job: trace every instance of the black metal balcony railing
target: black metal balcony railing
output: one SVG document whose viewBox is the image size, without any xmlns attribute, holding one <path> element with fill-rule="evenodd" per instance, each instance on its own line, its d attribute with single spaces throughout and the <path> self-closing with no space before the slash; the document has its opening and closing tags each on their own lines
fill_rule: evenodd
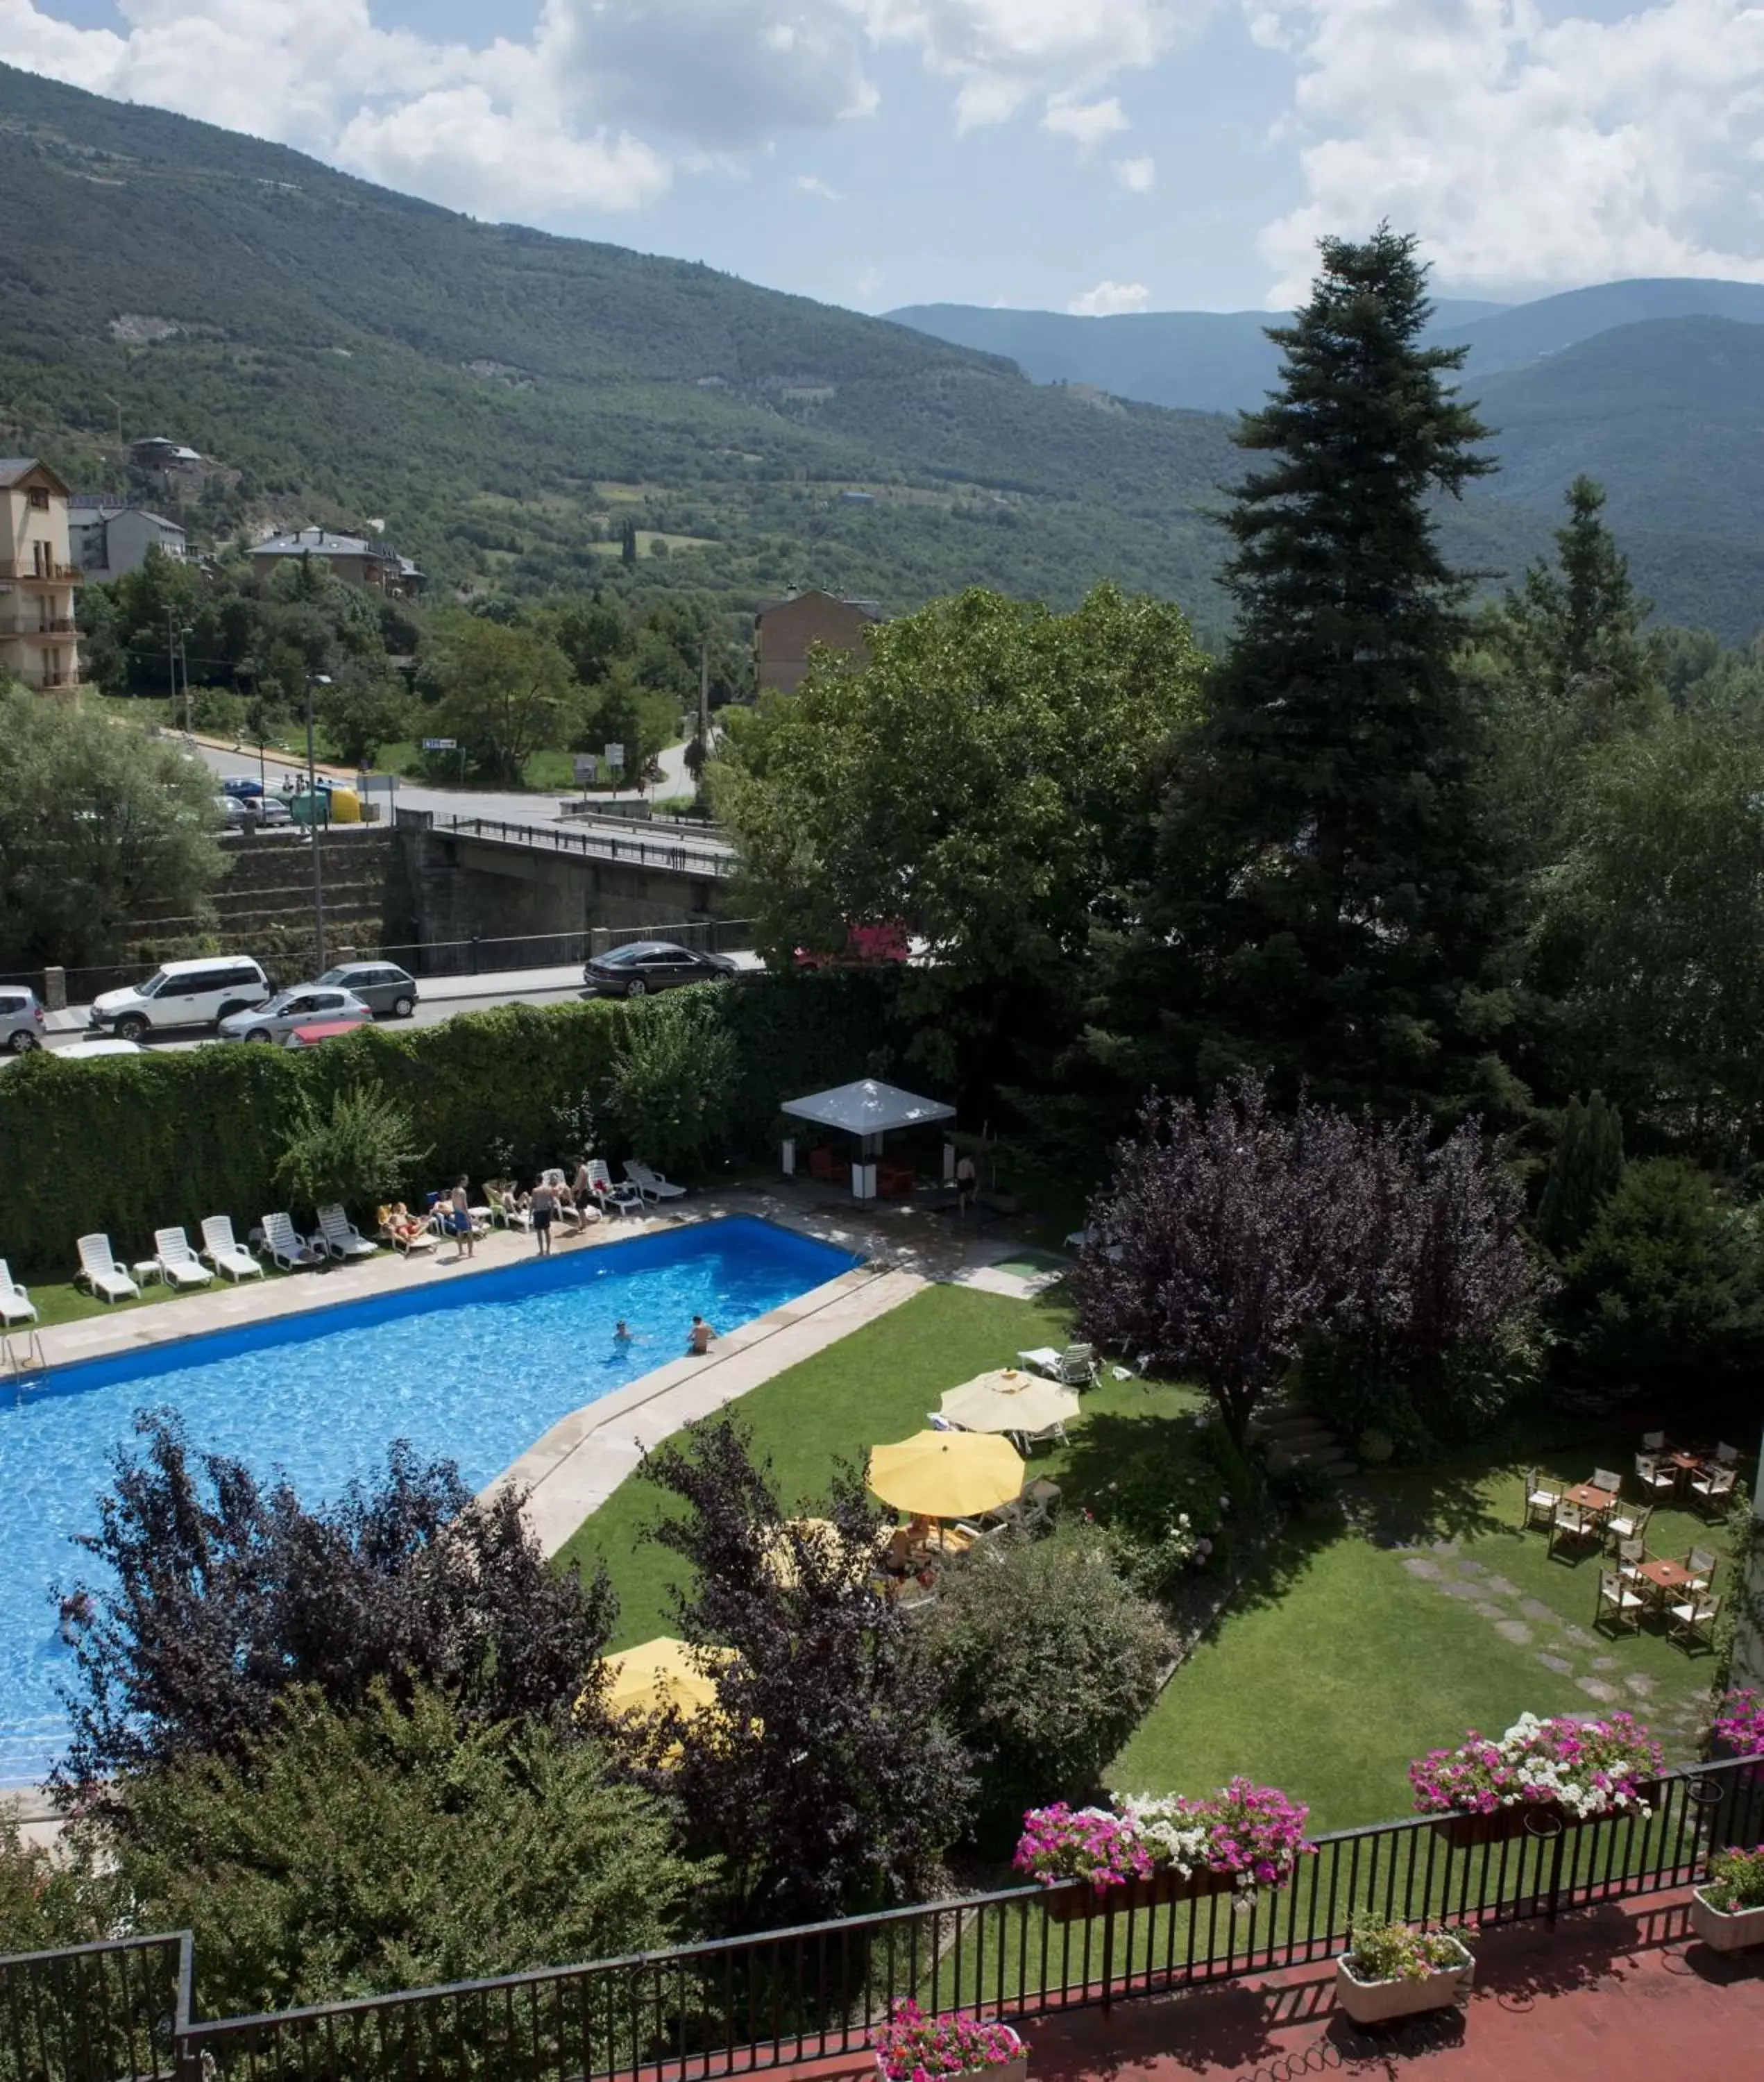
<svg viewBox="0 0 1764 2082">
<path fill-rule="evenodd" d="M 1239 1913 L 1228 1894 L 1059 1919 L 1055 1891 L 1074 1904 L 1080 1887 L 1025 1888 L 634 1957 L 249 2017 L 199 2021 L 192 2012 L 191 1941 L 174 1937 L 0 1962 L 0 2082 L 108 2082 L 124 2073 L 143 2082 L 477 2082 L 510 2076 L 538 2082 L 710 2082 L 835 2055 L 862 2059 L 872 2029 L 907 1995 L 930 2008 L 1018 2019 L 1328 1959 L 1366 1914 L 1463 1925 L 1546 1917 L 1575 1907 L 1689 1885 L 1703 1876 L 1711 1852 L 1764 1835 L 1764 1772 L 1749 1763 L 1725 1763 L 1667 1774 L 1650 1816 L 1563 1827 L 1545 1817 L 1513 1841 L 1461 1846 L 1428 1819 L 1409 1819 L 1324 1835 L 1291 1885 Z M 176 1982 L 176 2010 L 146 2022 Z"/>
</svg>

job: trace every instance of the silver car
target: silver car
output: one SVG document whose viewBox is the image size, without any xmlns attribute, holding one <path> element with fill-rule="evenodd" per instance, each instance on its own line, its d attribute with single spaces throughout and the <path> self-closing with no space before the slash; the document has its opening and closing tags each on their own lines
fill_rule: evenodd
<svg viewBox="0 0 1764 2082">
<path fill-rule="evenodd" d="M 23 1054 L 43 1045 L 44 1013 L 33 991 L 23 986 L 0 986 L 0 1047 L 15 1054 Z"/>
<path fill-rule="evenodd" d="M 362 959 L 330 968 L 318 980 L 321 985 L 339 988 L 355 994 L 377 1014 L 408 1018 L 414 1012 L 419 995 L 415 981 L 406 971 L 385 960 Z"/>
<path fill-rule="evenodd" d="M 313 1023 L 347 1021 L 370 1022 L 373 1015 L 368 1005 L 347 990 L 305 984 L 278 993 L 263 1005 L 238 1012 L 221 1021 L 217 1031 L 223 1040 L 262 1042 L 282 1041 L 293 1029 Z"/>
</svg>

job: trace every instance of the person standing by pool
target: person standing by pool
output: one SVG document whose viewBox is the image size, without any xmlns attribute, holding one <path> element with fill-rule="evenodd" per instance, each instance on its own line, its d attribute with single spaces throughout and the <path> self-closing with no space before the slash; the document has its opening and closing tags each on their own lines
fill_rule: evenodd
<svg viewBox="0 0 1764 2082">
<path fill-rule="evenodd" d="M 717 1334 L 714 1328 L 701 1315 L 694 1314 L 688 1340 L 689 1355 L 703 1356 L 708 1354 L 710 1344 Z"/>
<path fill-rule="evenodd" d="M 557 1189 L 542 1175 L 533 1190 L 529 1198 L 528 1209 L 538 1254 L 542 1256 L 551 1254 L 551 1229 L 558 1206 Z"/>
<path fill-rule="evenodd" d="M 475 1229 L 471 1213 L 468 1178 L 462 1174 L 451 1193 L 452 1222 L 461 1256 L 469 1259 L 475 1256 Z"/>
</svg>

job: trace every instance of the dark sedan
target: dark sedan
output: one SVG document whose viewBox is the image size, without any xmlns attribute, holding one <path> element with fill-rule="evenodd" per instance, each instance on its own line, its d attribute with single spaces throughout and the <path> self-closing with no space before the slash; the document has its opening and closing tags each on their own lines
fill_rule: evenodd
<svg viewBox="0 0 1764 2082">
<path fill-rule="evenodd" d="M 590 959 L 584 967 L 584 981 L 602 994 L 633 997 L 677 986 L 725 980 L 736 971 L 736 963 L 722 955 L 696 953 L 672 943 L 644 940 L 620 946 Z"/>
</svg>

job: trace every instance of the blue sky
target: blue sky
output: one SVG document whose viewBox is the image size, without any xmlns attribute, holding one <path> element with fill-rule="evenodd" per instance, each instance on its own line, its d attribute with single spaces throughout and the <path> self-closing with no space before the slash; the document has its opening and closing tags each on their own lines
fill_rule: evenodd
<svg viewBox="0 0 1764 2082">
<path fill-rule="evenodd" d="M 1518 297 L 1627 274 L 1764 276 L 1764 8 L 1738 0 L 1593 0 L 1576 10 L 1506 0 L 507 0 L 496 11 L 450 0 L 0 0 L 0 57 L 109 95 L 166 107 L 292 145 L 359 174 L 471 213 L 703 260 L 768 284 L 870 310 L 938 300 L 1090 311 L 1264 306 L 1300 292 L 1320 234 L 1362 233 L 1382 216 L 1421 234 L 1443 291 Z"/>
</svg>

